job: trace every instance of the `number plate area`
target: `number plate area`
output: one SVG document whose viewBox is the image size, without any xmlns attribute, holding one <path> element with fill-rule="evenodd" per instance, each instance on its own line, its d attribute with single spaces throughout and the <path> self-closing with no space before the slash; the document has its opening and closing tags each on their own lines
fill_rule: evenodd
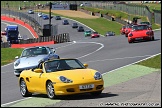
<svg viewBox="0 0 162 108">
<path fill-rule="evenodd" d="M 86 85 L 79 85 L 79 89 L 87 89 L 94 88 L 94 84 L 90 84 Z"/>
<path fill-rule="evenodd" d="M 137 38 L 134 40 L 142 40 L 144 38 Z"/>
</svg>

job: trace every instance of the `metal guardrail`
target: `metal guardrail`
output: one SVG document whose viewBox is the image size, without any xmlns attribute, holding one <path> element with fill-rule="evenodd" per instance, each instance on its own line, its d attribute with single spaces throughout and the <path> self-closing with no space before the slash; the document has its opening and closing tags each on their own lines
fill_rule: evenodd
<svg viewBox="0 0 162 108">
<path fill-rule="evenodd" d="M 42 26 L 33 18 L 29 16 L 28 15 L 21 12 L 18 12 L 11 10 L 3 8 L 1 8 L 1 16 L 3 13 L 3 15 L 15 18 L 17 18 L 29 24 L 35 31 L 36 33 L 37 31 L 38 35 L 42 35 L 43 34 L 42 31 Z"/>
<path fill-rule="evenodd" d="M 70 42 L 70 40 L 69 33 L 65 33 L 61 34 L 53 36 L 44 37 L 28 39 L 25 40 L 21 39 L 19 40 L 19 44 L 25 44 L 36 43 L 45 42 L 54 41 L 54 43 L 57 43 Z M 12 46 L 8 43 L 10 42 L 1 42 L 1 48 L 7 48 Z"/>
</svg>

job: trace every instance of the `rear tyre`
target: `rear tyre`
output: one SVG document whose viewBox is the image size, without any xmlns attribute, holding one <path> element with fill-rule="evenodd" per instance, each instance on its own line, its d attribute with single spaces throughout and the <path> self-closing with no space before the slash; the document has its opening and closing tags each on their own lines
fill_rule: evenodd
<svg viewBox="0 0 162 108">
<path fill-rule="evenodd" d="M 95 91 L 97 92 L 93 92 L 90 94 L 94 96 L 98 96 L 103 92 L 101 91 Z"/>
<path fill-rule="evenodd" d="M 46 86 L 47 96 L 51 99 L 57 98 L 56 97 L 53 84 L 51 81 L 48 81 Z"/>
<path fill-rule="evenodd" d="M 26 83 L 23 78 L 22 80 L 21 78 L 20 83 L 20 92 L 23 97 L 27 97 L 32 95 L 32 93 L 28 92 Z"/>
</svg>

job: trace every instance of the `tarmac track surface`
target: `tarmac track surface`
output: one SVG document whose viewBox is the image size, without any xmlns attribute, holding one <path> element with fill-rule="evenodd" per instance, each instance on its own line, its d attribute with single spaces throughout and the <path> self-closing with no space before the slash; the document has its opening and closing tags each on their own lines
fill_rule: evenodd
<svg viewBox="0 0 162 108">
<path fill-rule="evenodd" d="M 70 27 L 66 27 L 71 25 L 62 25 L 61 21 L 56 22 L 53 18 L 52 22 L 58 24 L 59 29 L 59 33 L 65 33 L 68 31 L 70 35 L 71 40 L 75 40 L 75 42 L 67 43 L 56 44 L 52 45 L 48 45 L 48 46 L 56 48 L 56 53 L 60 55 L 60 57 L 65 58 L 78 58 L 81 62 L 89 64 L 89 68 L 92 68 L 97 70 L 101 72 L 102 73 L 108 72 L 115 69 L 129 64 L 140 60 L 155 54 L 160 53 L 161 53 L 161 31 L 155 31 L 155 41 L 141 42 L 130 44 L 127 42 L 127 38 L 124 37 L 126 36 L 103 37 L 92 39 L 83 36 L 83 33 L 79 33 L 75 30 L 74 30 Z M 23 99 L 23 98 L 20 94 L 18 84 L 18 78 L 14 76 L 13 71 L 13 65 L 12 63 L 8 65 L 1 68 L 1 104 L 3 104 L 21 99 Z M 47 23 L 44 21 L 42 21 L 42 23 Z"/>
</svg>

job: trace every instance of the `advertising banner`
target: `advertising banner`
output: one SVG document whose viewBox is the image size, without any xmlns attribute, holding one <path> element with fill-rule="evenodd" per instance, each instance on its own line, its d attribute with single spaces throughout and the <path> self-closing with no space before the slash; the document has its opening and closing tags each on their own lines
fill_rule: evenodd
<svg viewBox="0 0 162 108">
<path fill-rule="evenodd" d="M 52 5 L 52 10 L 70 10 L 69 5 L 65 4 L 54 4 L 56 5 Z"/>
</svg>

